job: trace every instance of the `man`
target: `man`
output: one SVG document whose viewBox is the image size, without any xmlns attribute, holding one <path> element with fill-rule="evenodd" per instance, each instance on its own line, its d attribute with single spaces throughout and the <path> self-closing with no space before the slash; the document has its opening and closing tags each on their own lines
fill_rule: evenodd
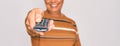
<svg viewBox="0 0 120 46">
<path fill-rule="evenodd" d="M 45 4 L 47 9 L 44 11 L 43 11 L 39 8 L 35 8 L 30 11 L 27 16 L 25 20 L 25 24 L 27 29 L 28 34 L 31 36 L 32 46 L 81 46 L 79 39 L 79 35 L 76 33 L 71 33 L 71 31 L 77 32 L 77 28 L 74 21 L 71 19 L 67 17 L 62 13 L 61 14 L 61 10 L 64 0 L 44 0 Z M 37 21 L 38 22 L 42 22 L 40 21 L 44 18 L 49 18 L 50 20 L 48 24 L 48 31 L 46 32 L 39 32 L 33 29 L 35 26 Z M 69 37 L 69 38 L 67 37 L 71 35 L 73 37 Z"/>
</svg>

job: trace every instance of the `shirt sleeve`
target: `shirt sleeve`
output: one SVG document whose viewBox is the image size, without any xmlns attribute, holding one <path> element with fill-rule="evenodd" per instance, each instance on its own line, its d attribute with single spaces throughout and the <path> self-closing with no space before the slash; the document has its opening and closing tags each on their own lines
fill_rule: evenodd
<svg viewBox="0 0 120 46">
<path fill-rule="evenodd" d="M 79 35 L 76 24 L 75 24 L 76 36 L 77 37 L 73 46 L 81 46 L 81 44 L 80 40 Z M 74 23 L 75 23 L 75 22 L 74 21 Z"/>
<path fill-rule="evenodd" d="M 81 46 L 80 39 L 79 40 L 79 35 L 77 33 L 77 38 L 74 44 L 74 46 Z"/>
</svg>

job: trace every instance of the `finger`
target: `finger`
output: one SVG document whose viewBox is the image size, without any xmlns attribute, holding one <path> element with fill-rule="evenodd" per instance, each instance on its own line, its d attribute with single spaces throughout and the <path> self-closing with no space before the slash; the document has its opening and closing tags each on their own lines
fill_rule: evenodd
<svg viewBox="0 0 120 46">
<path fill-rule="evenodd" d="M 39 8 L 38 7 L 38 11 L 37 9 L 35 15 L 36 13 L 35 17 L 36 16 L 35 20 L 36 18 L 36 22 L 41 22 L 42 18 L 43 14 L 42 16 L 43 10 Z"/>
<path fill-rule="evenodd" d="M 28 27 L 29 24 L 28 19 L 26 19 L 25 22 L 25 23 Z"/>
<path fill-rule="evenodd" d="M 28 21 L 31 28 L 32 28 L 32 30 L 35 25 L 35 17 L 34 13 L 31 13 L 28 18 L 29 20 Z"/>
<path fill-rule="evenodd" d="M 25 21 L 26 27 L 29 31 L 31 27 L 30 26 L 28 20 Z"/>
<path fill-rule="evenodd" d="M 41 22 L 42 18 L 42 15 L 40 14 L 36 14 L 36 22 Z"/>
<path fill-rule="evenodd" d="M 41 36 L 42 35 L 44 35 L 44 32 L 35 32 Z"/>
<path fill-rule="evenodd" d="M 44 35 L 44 33 L 43 32 L 39 32 L 40 35 Z"/>
<path fill-rule="evenodd" d="M 49 26 L 48 31 L 52 30 L 52 29 L 56 26 L 53 25 Z"/>
</svg>

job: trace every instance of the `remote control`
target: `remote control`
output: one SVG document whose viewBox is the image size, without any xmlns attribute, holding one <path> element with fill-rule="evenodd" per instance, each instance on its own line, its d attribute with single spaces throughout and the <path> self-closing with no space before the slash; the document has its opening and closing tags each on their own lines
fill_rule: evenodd
<svg viewBox="0 0 120 46">
<path fill-rule="evenodd" d="M 43 32 L 48 31 L 48 27 L 49 19 L 43 18 L 41 22 L 36 22 L 36 24 L 34 28 L 34 30 L 38 31 L 39 32 Z"/>
</svg>

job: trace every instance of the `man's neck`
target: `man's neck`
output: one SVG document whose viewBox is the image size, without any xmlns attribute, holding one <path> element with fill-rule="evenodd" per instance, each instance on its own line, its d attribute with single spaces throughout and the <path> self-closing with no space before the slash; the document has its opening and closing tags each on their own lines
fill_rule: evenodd
<svg viewBox="0 0 120 46">
<path fill-rule="evenodd" d="M 45 11 L 46 14 L 52 16 L 57 17 L 59 17 L 63 14 L 59 11 L 60 12 L 55 12 Z"/>
</svg>

